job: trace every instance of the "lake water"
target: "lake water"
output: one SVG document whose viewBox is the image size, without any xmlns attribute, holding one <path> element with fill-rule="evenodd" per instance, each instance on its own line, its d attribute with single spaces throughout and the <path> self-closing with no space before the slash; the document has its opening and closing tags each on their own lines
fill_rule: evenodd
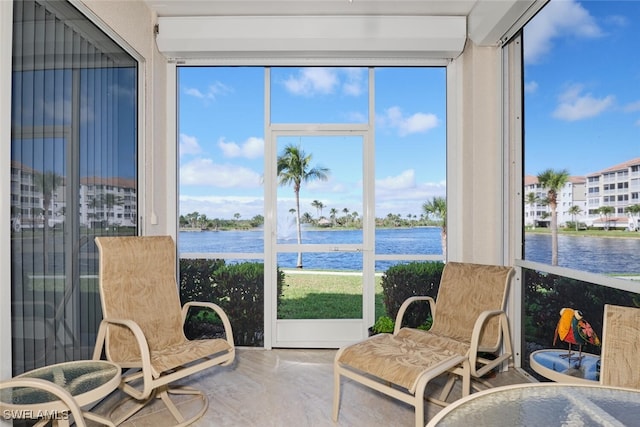
<svg viewBox="0 0 640 427">
<path fill-rule="evenodd" d="M 597 237 L 581 237 L 560 235 L 558 240 L 559 252 L 559 266 L 597 273 L 640 273 L 640 239 L 601 238 Z M 227 231 L 179 232 L 178 245 L 180 253 L 193 252 L 232 252 L 261 253 L 263 249 L 263 230 L 254 230 L 250 231 Z M 423 228 L 397 229 L 376 229 L 376 254 L 441 254 L 440 228 Z M 362 265 L 362 254 L 350 252 L 303 253 L 303 264 L 305 268 L 313 269 L 359 270 Z M 362 243 L 362 230 L 303 230 L 303 243 L 318 244 L 338 244 Z M 550 264 L 551 260 L 551 236 L 547 234 L 525 234 L 525 256 L 527 260 Z M 279 254 L 278 263 L 282 268 L 295 268 L 297 255 L 293 253 Z M 289 233 L 278 242 L 285 243 L 295 243 L 295 233 Z M 394 262 L 376 262 L 376 271 L 383 271 Z"/>
</svg>

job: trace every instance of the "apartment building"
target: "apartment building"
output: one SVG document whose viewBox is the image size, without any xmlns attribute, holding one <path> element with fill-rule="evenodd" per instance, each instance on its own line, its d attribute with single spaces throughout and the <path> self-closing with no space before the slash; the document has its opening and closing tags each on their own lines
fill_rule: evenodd
<svg viewBox="0 0 640 427">
<path fill-rule="evenodd" d="M 47 210 L 47 223 L 50 228 L 64 225 L 67 208 L 67 186 L 64 177 L 39 171 L 18 162 L 11 162 L 11 224 L 13 231 L 19 232 L 25 229 L 44 228 L 45 220 L 45 207 Z M 79 192 L 80 196 L 80 209 L 79 222 L 82 227 L 92 228 L 98 225 L 105 226 L 135 227 L 137 212 L 137 197 L 134 179 L 93 177 L 80 178 Z M 45 192 L 50 193 L 45 199 Z"/>
<path fill-rule="evenodd" d="M 638 218 L 628 213 L 626 208 L 640 203 L 640 158 L 635 158 L 594 173 L 587 175 L 587 218 L 588 224 L 598 227 L 629 227 L 638 230 Z M 613 212 L 605 219 L 598 210 L 601 206 L 609 206 L 613 208 Z"/>
<path fill-rule="evenodd" d="M 562 226 L 569 222 L 577 221 L 584 222 L 586 215 L 586 205 L 585 178 L 578 176 L 571 176 L 568 181 L 558 194 L 557 203 L 557 212 L 558 224 Z M 541 186 L 536 176 L 527 175 L 524 179 L 524 222 L 526 226 L 533 227 L 548 227 L 550 223 L 550 210 L 545 201 L 547 197 L 547 189 Z M 577 206 L 576 212 L 572 213 L 572 206 Z"/>
<path fill-rule="evenodd" d="M 627 227 L 635 229 L 640 229 L 640 221 L 637 215 L 630 215 L 626 208 L 640 203 L 640 158 L 636 158 L 588 175 L 586 177 L 572 176 L 558 194 L 558 205 L 557 212 L 559 225 L 564 226 L 568 222 L 578 221 L 592 227 L 612 227 L 616 228 Z M 550 221 L 550 209 L 544 202 L 548 191 L 540 185 L 536 176 L 526 175 L 524 181 L 524 222 L 526 226 L 548 226 Z M 613 212 L 606 216 L 601 214 L 600 209 L 603 205 L 613 208 Z M 578 206 L 577 213 L 571 213 L 572 206 Z"/>
</svg>

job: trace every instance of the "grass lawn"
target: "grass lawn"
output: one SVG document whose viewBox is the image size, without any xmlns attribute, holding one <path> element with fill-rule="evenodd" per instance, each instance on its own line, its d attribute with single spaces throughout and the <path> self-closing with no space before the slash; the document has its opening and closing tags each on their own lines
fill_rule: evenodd
<svg viewBox="0 0 640 427">
<path fill-rule="evenodd" d="M 309 274 L 285 273 L 285 284 L 283 288 L 283 294 L 278 312 L 278 319 L 341 319 L 362 318 L 362 277 L 358 275 L 342 275 L 319 271 Z M 375 319 L 385 313 L 382 301 L 382 294 L 381 277 L 376 276 L 375 295 Z"/>
</svg>

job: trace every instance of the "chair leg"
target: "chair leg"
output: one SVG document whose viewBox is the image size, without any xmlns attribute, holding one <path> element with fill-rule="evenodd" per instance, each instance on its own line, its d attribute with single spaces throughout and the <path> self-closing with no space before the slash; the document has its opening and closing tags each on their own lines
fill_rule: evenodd
<svg viewBox="0 0 640 427">
<path fill-rule="evenodd" d="M 133 406 L 127 410 L 125 414 L 118 418 L 115 424 L 119 425 L 130 418 L 146 406 L 155 398 L 160 399 L 178 423 L 173 427 L 186 427 L 202 417 L 208 408 L 208 397 L 202 391 L 189 387 L 184 387 L 180 386 L 172 387 L 165 385 L 154 390 L 148 398 L 141 400 L 136 399 L 130 396 L 125 397 L 114 406 L 110 412 L 110 416 L 119 408 L 129 401 L 133 402 Z M 198 412 L 193 416 L 187 419 L 183 415 L 172 400 L 169 395 L 179 395 L 200 395 L 203 402 L 202 406 Z"/>
<path fill-rule="evenodd" d="M 189 387 L 177 386 L 179 387 L 166 388 L 159 392 L 159 396 L 172 414 L 178 423 L 175 427 L 180 427 L 187 426 L 191 424 L 202 417 L 208 408 L 208 397 L 202 391 Z M 185 395 L 198 395 L 202 397 L 203 404 L 198 413 L 186 420 L 185 419 L 169 396 L 169 394 L 178 395 L 176 394 Z"/>
<path fill-rule="evenodd" d="M 109 413 L 109 418 L 113 419 L 113 415 L 118 409 L 122 407 L 128 402 L 133 402 L 133 406 L 128 410 L 114 422 L 117 426 L 121 424 L 130 418 L 143 408 L 152 400 L 157 396 L 154 390 L 150 396 L 142 400 L 139 400 L 127 395 L 118 402 L 114 406 Z"/>
<path fill-rule="evenodd" d="M 448 375 L 448 379 L 446 383 L 441 392 L 439 400 L 445 403 L 450 394 L 457 379 L 457 375 L 451 373 L 449 374 Z"/>
<path fill-rule="evenodd" d="M 334 385 L 333 408 L 333 422 L 337 422 L 339 414 L 340 400 L 340 375 L 338 370 L 337 363 L 334 367 Z"/>
</svg>

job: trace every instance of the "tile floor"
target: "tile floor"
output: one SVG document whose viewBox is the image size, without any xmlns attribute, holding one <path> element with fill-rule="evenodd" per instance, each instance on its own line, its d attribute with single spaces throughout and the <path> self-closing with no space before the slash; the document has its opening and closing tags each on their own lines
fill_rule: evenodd
<svg viewBox="0 0 640 427">
<path fill-rule="evenodd" d="M 280 349 L 271 350 L 238 348 L 235 363 L 228 367 L 217 367 L 194 376 L 189 383 L 183 383 L 205 391 L 209 398 L 209 406 L 204 416 L 193 425 L 198 427 L 213 426 L 276 426 L 280 427 L 363 426 L 414 426 L 414 412 L 411 406 L 351 381 L 343 378 L 341 405 L 338 423 L 332 422 L 333 366 L 334 350 Z M 169 426 L 176 423 L 160 401 L 156 401 L 124 423 L 122 427 Z M 508 372 L 499 374 L 489 380 L 494 386 L 527 382 L 532 379 L 511 368 Z M 94 411 L 105 414 L 121 398 L 118 391 L 105 399 Z M 180 399 L 180 408 L 186 413 L 197 411 L 200 400 L 192 396 Z M 425 415 L 426 419 L 433 417 L 441 408 L 436 405 L 426 403 Z"/>
</svg>

